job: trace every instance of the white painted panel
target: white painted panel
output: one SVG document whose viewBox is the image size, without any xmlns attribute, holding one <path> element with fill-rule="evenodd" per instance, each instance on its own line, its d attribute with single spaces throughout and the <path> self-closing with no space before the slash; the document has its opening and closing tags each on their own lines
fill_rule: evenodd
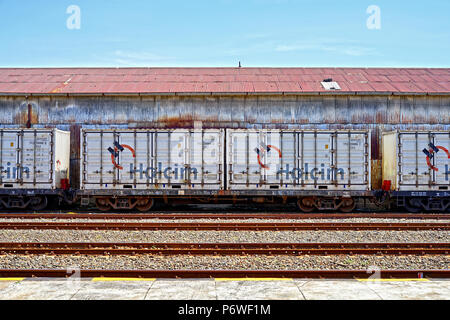
<svg viewBox="0 0 450 320">
<path fill-rule="evenodd" d="M 163 184 L 164 187 L 169 184 L 184 184 L 184 164 L 188 164 L 186 150 L 189 137 L 189 133 L 186 131 L 178 131 L 158 132 L 156 137 L 157 141 L 156 153 L 157 155 L 158 177 L 158 183 Z"/>
<path fill-rule="evenodd" d="M 241 132 L 232 132 L 228 135 L 229 147 L 229 158 L 228 163 L 231 168 L 231 177 L 230 184 L 242 184 L 246 183 L 247 179 L 247 162 L 249 157 L 248 152 L 250 149 L 248 146 L 248 136 L 247 132 Z"/>
<path fill-rule="evenodd" d="M 264 165 L 268 168 L 262 168 L 263 176 L 263 181 L 268 184 L 275 185 L 280 184 L 281 178 L 281 174 L 282 164 L 284 159 L 283 154 L 281 139 L 281 132 L 277 130 L 271 130 L 264 135 L 265 139 L 264 144 L 260 146 L 260 150 L 264 152 L 263 154 L 264 158 Z"/>
<path fill-rule="evenodd" d="M 49 158 L 52 153 L 52 148 L 51 144 L 52 140 L 51 136 L 51 132 L 36 132 L 36 136 L 33 132 L 28 131 L 23 133 L 23 138 L 20 140 L 22 144 L 22 153 L 21 158 L 23 169 L 21 176 L 24 182 L 33 183 L 33 182 L 40 183 L 48 183 L 52 178 L 53 173 L 51 170 L 52 161 L 49 161 Z M 60 169 L 61 163 L 60 161 L 55 165 Z"/>
<path fill-rule="evenodd" d="M 222 131 L 212 130 L 206 130 L 204 131 L 196 130 L 191 133 L 189 155 L 190 159 L 189 162 L 191 168 L 189 177 L 192 184 L 199 184 L 221 185 L 223 180 L 223 143 L 222 138 L 223 136 Z M 187 170 L 185 174 L 189 174 Z"/>
<path fill-rule="evenodd" d="M 67 179 L 70 183 L 69 179 L 70 174 L 70 150 L 71 146 L 70 141 L 70 132 L 63 131 L 59 130 L 54 130 L 55 144 L 53 159 L 54 159 L 55 169 L 54 175 L 55 179 L 55 188 L 61 188 L 61 179 Z"/>
<path fill-rule="evenodd" d="M 365 184 L 366 177 L 365 173 L 367 165 L 366 161 L 365 136 L 364 134 L 351 134 L 350 138 L 347 134 L 337 134 L 337 153 L 336 151 L 337 159 L 337 179 L 339 184 Z"/>
<path fill-rule="evenodd" d="M 118 171 L 119 177 L 119 183 L 124 184 L 145 183 L 147 182 L 147 176 L 148 148 L 147 134 L 144 132 L 140 133 L 130 132 L 123 132 L 118 134 L 116 139 L 121 147 L 119 151 L 119 157 L 120 163 L 123 169 Z"/>
<path fill-rule="evenodd" d="M 304 134 L 303 143 L 303 167 L 300 168 L 303 176 L 304 183 L 314 185 L 314 184 L 327 185 L 331 183 L 332 175 L 327 172 L 331 165 L 332 157 L 331 149 L 332 143 L 332 137 L 330 133 L 318 133 L 308 132 Z"/>
<path fill-rule="evenodd" d="M 24 129 L 0 129 L 0 164 L 2 177 L 1 182 L 3 188 L 34 189 L 54 189 L 61 187 L 61 179 L 68 179 L 69 175 L 70 157 L 70 133 L 54 129 Z"/>
<path fill-rule="evenodd" d="M 428 144 L 432 141 L 428 135 L 422 133 L 417 135 L 413 134 L 400 134 L 401 142 L 400 140 L 401 148 L 398 149 L 401 153 L 401 157 L 399 161 L 401 168 L 401 174 L 400 185 L 416 185 L 416 181 L 420 185 L 428 185 L 433 179 L 432 170 L 430 170 L 427 164 L 425 155 L 422 150 L 425 148 L 429 149 Z"/>
<path fill-rule="evenodd" d="M 17 150 L 18 146 L 18 136 L 16 131 L 9 131 L 3 130 L 0 132 L 1 138 L 1 155 L 0 153 L 1 161 L 1 176 L 3 184 L 9 184 L 17 182 L 17 174 L 18 152 Z"/>
<path fill-rule="evenodd" d="M 398 189 L 406 191 L 423 190 L 447 190 L 446 188 L 450 187 L 450 133 L 441 131 L 432 132 L 424 131 L 409 131 L 402 131 L 397 134 L 397 140 L 400 145 L 397 156 L 398 158 L 397 175 L 399 180 Z M 429 155 L 429 162 L 427 162 L 427 155 L 424 151 L 425 149 Z M 436 147 L 437 151 L 432 148 L 432 146 Z"/>
<path fill-rule="evenodd" d="M 88 185 L 85 187 L 96 185 L 100 185 L 103 187 L 112 187 L 113 182 L 117 179 L 118 175 L 119 166 L 121 166 L 120 158 L 112 160 L 112 155 L 108 150 L 108 148 L 115 149 L 114 142 L 116 141 L 113 132 L 102 132 L 104 133 L 99 132 L 87 132 L 84 138 L 84 148 L 82 153 L 84 161 L 81 171 L 85 170 L 85 175 L 82 174 L 82 181 Z"/>
<path fill-rule="evenodd" d="M 435 166 L 438 171 L 434 171 L 436 183 L 439 185 L 446 185 L 450 186 L 450 133 L 446 134 L 444 133 L 442 134 L 436 134 L 434 138 L 434 142 L 435 146 L 439 148 L 439 150 L 435 156 Z"/>
</svg>

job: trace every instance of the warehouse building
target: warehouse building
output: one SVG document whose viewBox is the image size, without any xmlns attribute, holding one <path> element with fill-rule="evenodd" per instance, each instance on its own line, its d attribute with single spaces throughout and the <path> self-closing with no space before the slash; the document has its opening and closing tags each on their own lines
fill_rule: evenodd
<svg viewBox="0 0 450 320">
<path fill-rule="evenodd" d="M 76 147 L 71 149 L 71 182 L 76 187 L 79 180 L 79 162 L 80 128 L 218 128 L 342 129 L 371 129 L 372 176 L 376 177 L 381 169 L 381 132 L 398 129 L 437 130 L 450 130 L 450 69 L 334 68 L 82 68 L 16 69 L 2 68 L 0 72 L 0 125 L 5 128 L 12 127 L 55 127 L 71 132 L 71 145 Z M 382 182 L 374 178 L 372 183 L 375 187 Z"/>
</svg>

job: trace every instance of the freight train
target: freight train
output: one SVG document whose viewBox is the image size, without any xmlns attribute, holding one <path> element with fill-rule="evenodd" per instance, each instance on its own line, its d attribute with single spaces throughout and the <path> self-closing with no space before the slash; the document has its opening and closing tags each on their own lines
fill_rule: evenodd
<svg viewBox="0 0 450 320">
<path fill-rule="evenodd" d="M 169 204 L 177 202 L 192 203 L 231 203 L 248 202 L 257 203 L 296 204 L 301 212 L 311 212 L 316 210 L 350 212 L 354 210 L 358 202 L 368 201 L 381 205 L 395 205 L 411 212 L 428 211 L 450 212 L 450 131 L 396 131 L 383 133 L 382 140 L 383 155 L 382 170 L 372 170 L 370 130 L 193 129 L 80 129 L 80 168 L 70 168 L 70 133 L 55 129 L 0 129 L 0 208 L 42 210 L 52 201 L 62 205 L 88 205 L 94 201 L 99 210 L 137 210 L 143 212 L 151 210 L 156 203 Z M 80 171 L 80 185 L 70 185 L 69 169 Z M 374 187 L 373 179 L 382 182 L 380 187 Z"/>
</svg>

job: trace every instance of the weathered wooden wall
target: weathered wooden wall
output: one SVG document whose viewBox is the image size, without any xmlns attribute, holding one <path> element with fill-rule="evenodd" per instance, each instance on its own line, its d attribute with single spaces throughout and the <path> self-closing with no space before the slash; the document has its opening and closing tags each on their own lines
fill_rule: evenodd
<svg viewBox="0 0 450 320">
<path fill-rule="evenodd" d="M 450 122 L 450 96 L 350 96 L 346 95 L 286 96 L 261 96 L 142 96 L 116 97 L 112 96 L 34 97 L 27 99 L 23 97 L 0 97 L 0 123 L 24 125 L 28 118 L 28 104 L 32 105 L 32 123 L 49 125 L 78 123 L 83 124 L 126 124 L 133 127 L 160 126 L 167 127 L 190 126 L 194 120 L 204 121 L 206 126 L 214 126 L 221 125 L 229 127 L 253 126 L 257 125 L 291 127 L 301 124 L 355 124 L 368 123 L 403 124 L 445 124 Z"/>
</svg>

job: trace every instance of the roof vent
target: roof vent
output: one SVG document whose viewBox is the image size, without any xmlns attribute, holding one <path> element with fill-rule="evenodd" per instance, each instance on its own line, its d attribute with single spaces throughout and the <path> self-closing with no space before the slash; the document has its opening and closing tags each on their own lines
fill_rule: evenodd
<svg viewBox="0 0 450 320">
<path fill-rule="evenodd" d="M 324 79 L 321 83 L 324 88 L 324 89 L 329 90 L 341 90 L 341 89 L 338 83 L 334 81 L 330 78 L 326 78 L 328 79 Z"/>
</svg>

